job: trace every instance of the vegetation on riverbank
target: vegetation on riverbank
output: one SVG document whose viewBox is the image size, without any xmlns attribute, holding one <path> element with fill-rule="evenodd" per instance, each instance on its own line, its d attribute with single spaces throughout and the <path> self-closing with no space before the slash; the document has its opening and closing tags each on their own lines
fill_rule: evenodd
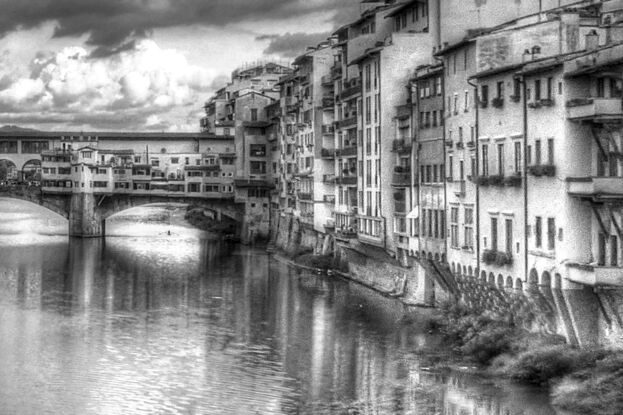
<svg viewBox="0 0 623 415">
<path fill-rule="evenodd" d="M 227 220 L 219 221 L 212 217 L 205 214 L 203 209 L 189 206 L 184 217 L 190 224 L 202 230 L 223 235 L 232 234 L 235 230 L 235 224 Z"/>
<path fill-rule="evenodd" d="M 343 272 L 348 272 L 348 265 L 341 261 L 332 254 L 320 255 L 313 254 L 313 252 L 309 250 L 299 250 L 295 252 L 285 252 L 286 257 L 298 265 L 305 267 L 318 269 L 324 272 L 331 270 L 335 270 Z"/>
<path fill-rule="evenodd" d="M 486 373 L 506 377 L 518 382 L 553 387 L 554 404 L 564 409 L 584 414 L 623 414 L 623 351 L 611 350 L 603 348 L 582 349 L 568 345 L 562 337 L 556 335 L 531 333 L 521 327 L 515 316 L 502 316 L 491 313 L 471 310 L 461 304 L 451 303 L 440 306 L 440 314 L 430 322 L 431 328 L 440 331 L 454 350 L 465 358 L 481 366 Z"/>
</svg>

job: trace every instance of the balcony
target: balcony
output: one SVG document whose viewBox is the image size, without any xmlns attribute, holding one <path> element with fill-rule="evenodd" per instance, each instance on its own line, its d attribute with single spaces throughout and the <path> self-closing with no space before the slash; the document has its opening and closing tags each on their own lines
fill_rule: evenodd
<svg viewBox="0 0 623 415">
<path fill-rule="evenodd" d="M 404 153 L 410 152 L 412 147 L 412 143 L 411 142 L 404 139 L 397 139 L 393 141 L 392 146 L 392 150 L 393 152 Z"/>
<path fill-rule="evenodd" d="M 597 122 L 614 121 L 621 121 L 623 118 L 623 110 L 621 98 L 588 98 L 586 99 L 575 99 L 567 102 L 567 118 L 572 121 L 585 121 L 585 120 Z"/>
<path fill-rule="evenodd" d="M 623 200 L 623 177 L 586 177 L 584 178 L 567 178 L 567 192 L 570 196 L 602 202 L 605 201 L 618 201 Z"/>
<path fill-rule="evenodd" d="M 335 159 L 336 151 L 335 149 L 322 148 L 321 151 L 321 157 L 324 159 Z"/>
<path fill-rule="evenodd" d="M 411 173 L 409 172 L 394 172 L 393 174 L 392 181 L 391 185 L 394 187 L 410 187 L 411 185 Z"/>
<path fill-rule="evenodd" d="M 412 113 L 412 105 L 408 103 L 409 104 L 406 104 L 400 105 L 396 107 L 396 118 L 401 119 L 406 119 L 411 117 Z"/>
<path fill-rule="evenodd" d="M 335 99 L 333 96 L 327 97 L 329 96 L 326 96 L 322 98 L 322 108 L 325 109 L 329 109 L 333 110 L 334 108 L 335 103 Z"/>
<path fill-rule="evenodd" d="M 343 90 L 340 94 L 340 99 L 344 101 L 344 100 L 348 100 L 356 97 L 361 94 L 362 90 L 362 86 L 360 82 L 356 81 L 357 82 L 351 82 L 351 86 Z"/>
<path fill-rule="evenodd" d="M 594 266 L 582 264 L 568 264 L 568 279 L 576 283 L 591 286 L 616 286 L 623 287 L 623 267 L 611 266 Z"/>
<path fill-rule="evenodd" d="M 326 124 L 322 126 L 322 134 L 325 135 L 330 135 L 334 134 L 335 129 L 333 125 L 327 124 Z"/>
<path fill-rule="evenodd" d="M 383 246 L 385 241 L 385 224 L 383 218 L 377 217 L 358 215 L 358 238 L 360 242 L 378 246 Z"/>
<path fill-rule="evenodd" d="M 356 127 L 357 125 L 357 117 L 356 112 L 353 116 L 352 112 L 350 115 L 349 113 L 349 118 L 346 118 L 342 120 L 336 122 L 337 128 L 343 129 L 348 128 Z"/>
<path fill-rule="evenodd" d="M 330 75 L 325 75 L 321 77 L 321 84 L 324 86 L 332 86 L 333 84 L 333 77 Z"/>
<path fill-rule="evenodd" d="M 346 147 L 336 150 L 336 156 L 341 157 L 356 157 L 357 155 L 357 148 L 356 146 L 352 146 L 350 147 Z"/>
<path fill-rule="evenodd" d="M 298 195 L 298 199 L 304 201 L 312 201 L 313 199 L 313 197 L 311 193 L 307 192 L 299 192 Z"/>
<path fill-rule="evenodd" d="M 337 78 L 341 76 L 342 74 L 342 64 L 339 62 L 337 62 L 331 69 L 331 74 L 333 78 Z"/>
<path fill-rule="evenodd" d="M 465 197 L 466 191 L 466 181 L 464 180 L 459 180 L 455 182 L 454 182 L 456 186 L 454 191 L 455 197 L 460 198 Z"/>
<path fill-rule="evenodd" d="M 340 185 L 355 186 L 357 185 L 357 176 L 351 175 L 353 176 L 341 176 L 336 178 L 336 184 Z"/>
<path fill-rule="evenodd" d="M 336 195 L 324 195 L 323 198 L 323 202 L 329 204 L 334 204 L 336 199 L 335 196 Z"/>
<path fill-rule="evenodd" d="M 323 183 L 328 184 L 335 184 L 336 180 L 336 175 L 334 174 L 327 174 L 323 175 Z"/>
</svg>

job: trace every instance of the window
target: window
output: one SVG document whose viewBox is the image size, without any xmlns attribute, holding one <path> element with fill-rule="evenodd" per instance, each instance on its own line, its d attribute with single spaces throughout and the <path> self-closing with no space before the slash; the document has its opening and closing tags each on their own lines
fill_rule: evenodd
<svg viewBox="0 0 623 415">
<path fill-rule="evenodd" d="M 535 100 L 540 100 L 541 98 L 541 80 L 535 80 L 534 88 L 535 92 Z"/>
<path fill-rule="evenodd" d="M 251 109 L 251 121 L 257 121 L 258 119 L 258 110 L 256 108 L 252 108 L 254 109 Z"/>
<path fill-rule="evenodd" d="M 473 249 L 473 208 L 465 208 L 464 215 L 465 215 L 464 220 L 465 225 L 464 230 L 464 247 L 468 249 Z"/>
<path fill-rule="evenodd" d="M 603 78 L 597 78 L 596 89 L 596 93 L 597 97 L 604 97 L 605 95 L 605 79 Z"/>
<path fill-rule="evenodd" d="M 266 162 L 260 161 L 250 161 L 250 173 L 253 174 L 266 174 Z"/>
<path fill-rule="evenodd" d="M 455 115 L 458 114 L 458 94 L 454 94 L 454 99 L 453 104 L 454 102 L 453 111 Z"/>
<path fill-rule="evenodd" d="M 488 176 L 489 172 L 488 163 L 488 145 L 484 144 L 483 146 L 482 144 L 482 175 L 484 176 Z"/>
<path fill-rule="evenodd" d="M 547 80 L 547 99 L 552 99 L 553 91 L 553 79 L 552 77 L 548 77 Z"/>
<path fill-rule="evenodd" d="M 535 163 L 536 165 L 540 165 L 541 163 L 541 140 L 536 140 L 535 143 Z"/>
<path fill-rule="evenodd" d="M 623 89 L 622 87 L 623 81 L 611 78 L 610 81 L 610 96 L 613 98 L 619 98 L 623 97 Z"/>
<path fill-rule="evenodd" d="M 83 151 L 82 153 L 81 151 L 81 156 L 84 158 L 92 158 L 92 152 L 90 151 Z"/>
<path fill-rule="evenodd" d="M 498 222 L 497 218 L 491 218 L 491 248 L 493 251 L 497 251 L 498 247 Z"/>
<path fill-rule="evenodd" d="M 521 142 L 518 141 L 514 143 L 514 172 L 516 173 L 520 173 L 521 167 Z"/>
<path fill-rule="evenodd" d="M 0 153 L 6 154 L 7 153 L 17 153 L 18 151 L 18 146 L 17 141 L 0 141 Z"/>
<path fill-rule="evenodd" d="M 520 98 L 521 94 L 521 83 L 519 79 L 517 78 L 516 77 L 513 81 L 513 95 L 517 101 Z"/>
<path fill-rule="evenodd" d="M 498 155 L 497 153 L 498 170 L 498 174 L 502 176 L 504 175 L 504 144 L 498 144 L 497 149 Z"/>
<path fill-rule="evenodd" d="M 553 138 L 549 138 L 547 142 L 548 148 L 548 164 L 550 165 L 554 165 L 554 140 Z"/>
<path fill-rule="evenodd" d="M 497 98 L 503 98 L 504 96 L 504 83 L 503 81 L 499 81 L 498 83 L 497 81 Z"/>
<path fill-rule="evenodd" d="M 27 141 L 23 140 L 22 143 L 22 153 L 35 154 L 39 154 L 45 151 L 49 150 L 49 141 Z"/>
<path fill-rule="evenodd" d="M 487 103 L 489 99 L 488 94 L 488 85 L 482 85 L 481 88 L 481 94 L 480 101 L 483 103 Z"/>
<path fill-rule="evenodd" d="M 255 157 L 262 157 L 266 156 L 266 146 L 263 144 L 251 144 L 250 147 L 250 156 Z"/>
<path fill-rule="evenodd" d="M 366 153 L 367 155 L 371 155 L 372 149 L 372 141 L 371 128 L 367 128 L 366 131 Z"/>
<path fill-rule="evenodd" d="M 553 250 L 555 249 L 556 229 L 555 222 L 555 218 L 548 218 L 547 220 L 547 224 L 548 246 L 548 250 L 552 251 Z"/>
<path fill-rule="evenodd" d="M 512 219 L 506 219 L 505 222 L 505 238 L 506 236 L 505 247 L 506 253 L 510 255 L 512 253 L 513 243 L 513 223 Z"/>
<path fill-rule="evenodd" d="M 458 138 L 459 142 L 463 143 L 463 127 L 461 126 L 459 127 L 458 128 L 458 133 L 459 137 Z"/>
<path fill-rule="evenodd" d="M 542 247 L 542 218 L 537 216 L 536 218 L 535 229 L 535 245 L 538 249 Z"/>
<path fill-rule="evenodd" d="M 616 235 L 611 235 L 610 240 L 610 266 L 614 267 L 618 266 L 618 250 L 619 252 L 618 243 L 618 239 Z"/>
<path fill-rule="evenodd" d="M 365 67 L 365 89 L 366 91 L 370 91 L 371 87 L 371 65 L 369 64 L 368 63 Z"/>
<path fill-rule="evenodd" d="M 371 122 L 371 97 L 366 97 L 365 104 L 366 108 L 365 109 L 366 117 L 365 115 L 366 124 L 370 124 Z"/>
<path fill-rule="evenodd" d="M 458 220 L 458 215 L 459 211 L 458 207 L 451 207 L 451 216 L 450 221 L 451 223 L 450 228 L 450 232 L 451 246 L 455 248 L 459 247 L 459 243 Z"/>
<path fill-rule="evenodd" d="M 464 112 L 468 112 L 469 108 L 469 91 L 466 90 L 464 93 Z"/>
<path fill-rule="evenodd" d="M 453 179 L 453 157 L 451 154 L 448 159 L 448 179 L 451 180 Z"/>
</svg>

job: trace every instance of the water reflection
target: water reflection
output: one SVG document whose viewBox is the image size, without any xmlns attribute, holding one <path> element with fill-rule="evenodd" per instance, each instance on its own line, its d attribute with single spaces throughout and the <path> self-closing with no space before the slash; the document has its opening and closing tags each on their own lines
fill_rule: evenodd
<svg viewBox="0 0 623 415">
<path fill-rule="evenodd" d="M 218 242 L 198 239 L 110 238 L 1 248 L 0 253 L 0 405 L 6 413 L 147 414 L 159 413 L 254 414 L 306 413 L 347 414 L 551 414 L 546 395 L 506 384 L 496 385 L 461 374 L 438 373 L 427 369 L 434 360 L 441 359 L 439 339 L 400 323 L 403 307 L 372 294 L 360 286 L 296 272 L 257 251 L 231 248 Z"/>
</svg>

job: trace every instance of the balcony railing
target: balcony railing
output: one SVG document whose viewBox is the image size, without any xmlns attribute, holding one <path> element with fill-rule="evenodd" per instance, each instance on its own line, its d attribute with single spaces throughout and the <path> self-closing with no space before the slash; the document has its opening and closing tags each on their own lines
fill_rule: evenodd
<svg viewBox="0 0 623 415">
<path fill-rule="evenodd" d="M 405 119 L 411 117 L 412 113 L 412 104 L 404 104 L 396 107 L 396 115 L 398 119 Z"/>
<path fill-rule="evenodd" d="M 351 98 L 353 98 L 362 93 L 362 87 L 361 83 L 357 83 L 353 86 L 351 86 L 343 90 L 340 94 L 340 99 L 343 100 L 347 100 Z"/>
<path fill-rule="evenodd" d="M 577 99 L 571 100 L 566 103 L 567 109 L 567 119 L 574 121 L 590 120 L 595 121 L 619 121 L 623 119 L 623 108 L 621 98 L 587 98 L 585 99 Z"/>
<path fill-rule="evenodd" d="M 412 147 L 412 143 L 410 141 L 403 139 L 397 139 L 393 141 L 392 146 L 392 151 L 400 153 L 410 152 Z"/>
<path fill-rule="evenodd" d="M 350 115 L 349 118 L 346 118 L 342 120 L 336 122 L 337 127 L 342 129 L 343 128 L 356 127 L 357 125 L 357 118 L 356 114 L 354 115 Z"/>
<path fill-rule="evenodd" d="M 357 148 L 356 146 L 352 146 L 350 147 L 346 147 L 339 149 L 336 150 L 336 155 L 340 157 L 352 157 L 357 156 Z"/>
<path fill-rule="evenodd" d="M 361 242 L 383 247 L 385 236 L 385 223 L 383 218 L 360 215 L 358 215 L 358 238 Z"/>
<path fill-rule="evenodd" d="M 333 125 L 326 124 L 322 126 L 322 134 L 325 135 L 329 135 L 334 134 L 335 129 Z"/>
<path fill-rule="evenodd" d="M 466 181 L 464 180 L 459 180 L 455 182 L 456 187 L 454 192 L 456 197 L 464 197 L 466 193 Z"/>
<path fill-rule="evenodd" d="M 567 178 L 567 193 L 572 196 L 600 201 L 612 200 L 617 201 L 623 200 L 623 177 L 587 177 L 583 178 Z"/>
<path fill-rule="evenodd" d="M 341 185 L 348 185 L 352 186 L 353 185 L 357 185 L 357 176 L 353 175 L 351 176 L 341 176 L 336 178 L 336 184 Z"/>
<path fill-rule="evenodd" d="M 329 109 L 327 108 L 333 109 L 335 104 L 335 99 L 333 96 L 329 97 L 325 96 L 322 100 L 322 107 L 325 109 Z"/>
<path fill-rule="evenodd" d="M 322 148 L 321 151 L 321 157 L 324 159 L 334 159 L 336 154 L 336 150 L 334 149 Z"/>
<path fill-rule="evenodd" d="M 568 279 L 577 283 L 590 286 L 614 286 L 623 287 L 623 267 L 617 266 L 596 266 L 585 264 L 567 264 L 568 268 Z"/>
<path fill-rule="evenodd" d="M 393 174 L 392 181 L 391 185 L 395 187 L 409 187 L 411 184 L 411 173 L 404 173 L 394 172 Z"/>
</svg>

